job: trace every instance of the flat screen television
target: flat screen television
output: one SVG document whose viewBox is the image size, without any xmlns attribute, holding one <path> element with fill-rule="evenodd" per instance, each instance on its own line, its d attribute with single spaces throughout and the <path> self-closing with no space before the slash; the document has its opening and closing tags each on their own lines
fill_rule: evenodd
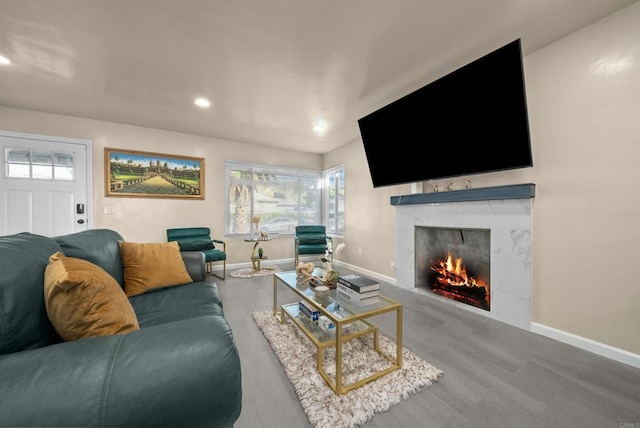
<svg viewBox="0 0 640 428">
<path fill-rule="evenodd" d="M 533 166 L 527 110 L 525 85 L 520 38 L 359 119 L 358 123 L 374 188 L 378 187 L 447 178 Z"/>
</svg>

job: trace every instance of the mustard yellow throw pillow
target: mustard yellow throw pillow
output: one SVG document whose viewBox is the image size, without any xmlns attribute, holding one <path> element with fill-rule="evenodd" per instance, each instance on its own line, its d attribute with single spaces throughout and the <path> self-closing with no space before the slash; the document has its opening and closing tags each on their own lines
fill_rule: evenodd
<svg viewBox="0 0 640 428">
<path fill-rule="evenodd" d="M 44 289 L 46 310 L 49 318 L 59 335 L 66 341 L 71 341 L 96 336 L 123 334 L 139 329 L 138 320 L 131 304 L 120 286 L 115 279 L 100 267 L 86 260 L 64 256 L 60 251 L 51 255 L 45 271 Z"/>
<path fill-rule="evenodd" d="M 137 295 L 156 288 L 188 284 L 194 282 L 188 273 L 180 252 L 179 246 L 176 241 L 165 243 L 142 243 L 120 242 L 120 249 L 124 272 L 125 294 L 130 297 Z"/>
</svg>

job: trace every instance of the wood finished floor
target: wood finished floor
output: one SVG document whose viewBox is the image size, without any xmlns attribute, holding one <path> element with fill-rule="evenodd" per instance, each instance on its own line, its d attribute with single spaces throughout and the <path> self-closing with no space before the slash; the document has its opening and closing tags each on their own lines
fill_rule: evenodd
<svg viewBox="0 0 640 428">
<path fill-rule="evenodd" d="M 393 407 L 387 412 L 378 414 L 364 426 L 368 428 L 409 427 L 446 427 L 493 428 L 501 427 L 640 428 L 640 370 L 531 332 L 527 332 L 399 287 L 382 283 L 382 293 L 403 304 L 404 346 L 446 373 L 439 382 Z M 216 279 L 223 302 L 225 315 L 230 322 L 241 358 L 243 373 L 243 410 L 234 428 L 297 428 L 310 426 L 298 401 L 295 393 L 279 362 L 250 315 L 256 311 L 271 309 L 273 302 L 273 277 L 269 276 L 248 279 L 232 278 L 227 272 L 227 280 Z M 395 318 L 383 316 L 376 319 L 382 333 L 391 337 L 395 334 Z M 280 264 L 282 270 L 294 268 Z"/>
</svg>

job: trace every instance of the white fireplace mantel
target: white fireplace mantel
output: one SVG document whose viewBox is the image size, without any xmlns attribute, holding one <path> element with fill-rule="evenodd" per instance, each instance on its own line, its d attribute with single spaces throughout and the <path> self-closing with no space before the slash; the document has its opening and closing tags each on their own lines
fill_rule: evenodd
<svg viewBox="0 0 640 428">
<path fill-rule="evenodd" d="M 396 206 L 396 279 L 397 285 L 511 325 L 529 330 L 531 326 L 531 223 L 532 201 L 535 194 L 535 184 L 515 185 L 442 192 L 404 195 L 391 197 L 391 204 Z M 490 230 L 491 272 L 491 310 L 487 311 L 442 297 L 415 287 L 415 230 L 416 226 L 460 228 L 481 228 Z"/>
</svg>

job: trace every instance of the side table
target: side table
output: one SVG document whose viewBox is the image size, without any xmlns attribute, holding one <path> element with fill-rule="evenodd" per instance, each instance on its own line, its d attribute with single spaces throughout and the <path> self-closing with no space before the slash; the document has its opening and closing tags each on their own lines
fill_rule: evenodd
<svg viewBox="0 0 640 428">
<path fill-rule="evenodd" d="M 270 241 L 270 239 L 245 239 L 245 242 L 254 242 L 250 259 L 252 264 L 253 271 L 259 271 L 261 268 L 261 261 L 269 259 L 265 256 L 261 257 L 256 256 L 256 252 L 257 248 L 260 243 Z M 273 269 L 271 268 L 265 268 L 268 269 Z"/>
</svg>

